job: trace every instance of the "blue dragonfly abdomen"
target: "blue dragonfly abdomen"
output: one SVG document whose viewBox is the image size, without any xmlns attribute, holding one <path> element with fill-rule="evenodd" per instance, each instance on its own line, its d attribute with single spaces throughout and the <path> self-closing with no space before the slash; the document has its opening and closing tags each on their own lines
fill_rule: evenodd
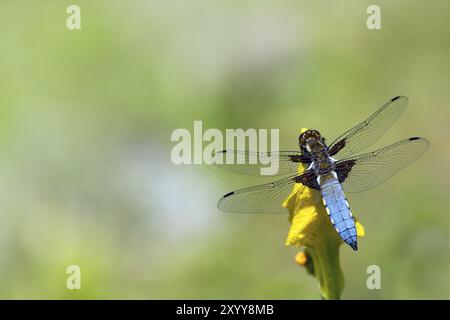
<svg viewBox="0 0 450 320">
<path fill-rule="evenodd" d="M 355 223 L 348 202 L 337 177 L 336 173 L 333 171 L 329 173 L 318 177 L 318 182 L 321 190 L 322 200 L 329 218 L 335 229 L 343 241 L 353 248 L 356 252 L 357 248 L 357 236 Z"/>
</svg>

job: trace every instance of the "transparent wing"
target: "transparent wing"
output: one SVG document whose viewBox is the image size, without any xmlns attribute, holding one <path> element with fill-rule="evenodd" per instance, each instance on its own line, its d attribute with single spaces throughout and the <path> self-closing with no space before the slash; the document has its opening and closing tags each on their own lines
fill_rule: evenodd
<svg viewBox="0 0 450 320">
<path fill-rule="evenodd" d="M 373 152 L 344 159 L 335 163 L 337 173 L 343 189 L 348 192 L 359 192 L 368 190 L 377 186 L 387 180 L 399 171 L 413 162 L 417 159 L 429 148 L 430 144 L 425 138 L 414 137 L 393 144 Z"/>
<path fill-rule="evenodd" d="M 367 119 L 343 134 L 330 144 L 330 154 L 338 159 L 342 159 L 346 157 L 362 151 L 366 149 L 376 142 L 399 117 L 406 107 L 408 103 L 408 98 L 404 96 L 398 96 L 387 102 L 381 107 L 371 116 Z"/>
<path fill-rule="evenodd" d="M 273 174 L 264 174 L 269 175 L 278 176 L 296 173 L 300 162 L 310 159 L 308 156 L 304 156 L 300 151 L 284 151 L 268 153 L 263 153 L 235 150 L 224 150 L 218 152 L 212 156 L 213 163 L 224 163 L 217 165 L 221 168 L 235 173 L 252 176 L 261 176 L 262 172 L 261 169 L 271 167 L 279 169 Z"/>
<path fill-rule="evenodd" d="M 275 182 L 247 188 L 228 193 L 219 200 L 218 205 L 219 210 L 227 212 L 242 213 L 272 213 L 276 214 L 283 213 L 288 213 L 288 210 L 282 207 L 282 204 L 294 187 L 296 175 L 294 175 Z"/>
</svg>

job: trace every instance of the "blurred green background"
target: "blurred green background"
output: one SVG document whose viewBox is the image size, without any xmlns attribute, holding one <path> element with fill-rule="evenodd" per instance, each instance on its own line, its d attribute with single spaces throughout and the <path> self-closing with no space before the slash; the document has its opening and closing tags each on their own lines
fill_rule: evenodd
<svg viewBox="0 0 450 320">
<path fill-rule="evenodd" d="M 357 254 L 348 247 L 341 248 L 346 284 L 343 299 L 450 298 L 449 216 L 450 152 L 448 147 L 450 108 L 450 3 L 446 1 L 344 1 L 241 1 L 173 0 L 75 1 L 1 1 L 0 11 L 0 298 L 207 298 L 258 298 L 319 299 L 316 280 L 294 263 L 295 248 L 283 246 L 289 226 L 287 217 L 264 215 L 234 215 L 217 212 L 216 202 L 225 192 L 266 181 L 240 176 L 206 165 L 174 166 L 170 159 L 172 131 L 177 128 L 192 128 L 194 120 L 202 120 L 205 128 L 280 128 L 280 148 L 296 150 L 299 127 L 317 128 L 330 140 L 368 116 L 389 98 L 402 94 L 411 98 L 407 111 L 376 147 L 415 135 L 427 137 L 433 145 L 425 156 L 380 187 L 361 194 L 348 194 L 353 209 L 366 229 L 366 238 L 361 238 Z M 82 290 L 66 290 L 66 267 L 72 263 L 82 267 Z M 382 30 L 366 29 L 366 9 L 370 3 L 381 6 Z M 66 8 L 71 4 L 80 5 L 82 30 L 69 31 L 66 27 Z M 382 268 L 381 290 L 366 289 L 366 268 L 374 263 Z"/>
</svg>

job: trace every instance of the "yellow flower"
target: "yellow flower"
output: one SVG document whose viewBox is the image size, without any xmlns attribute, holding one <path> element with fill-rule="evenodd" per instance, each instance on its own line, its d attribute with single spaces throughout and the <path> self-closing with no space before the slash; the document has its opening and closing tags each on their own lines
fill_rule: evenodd
<svg viewBox="0 0 450 320">
<path fill-rule="evenodd" d="M 305 247 L 304 251 L 299 252 L 295 259 L 298 264 L 305 267 L 309 273 L 315 276 L 318 281 L 321 294 L 324 299 L 339 299 L 342 293 L 344 286 L 344 276 L 339 261 L 339 247 L 343 242 L 334 229 L 321 200 L 321 195 L 319 191 L 296 184 L 288 198 L 284 201 L 283 206 L 289 210 L 289 219 L 291 226 L 285 244 L 300 247 Z M 358 238 L 364 236 L 364 227 L 356 220 L 356 228 Z M 303 172 L 306 168 L 300 164 L 298 169 L 299 173 Z M 301 129 L 302 133 L 308 129 Z M 304 188 L 303 192 L 297 192 Z"/>
</svg>

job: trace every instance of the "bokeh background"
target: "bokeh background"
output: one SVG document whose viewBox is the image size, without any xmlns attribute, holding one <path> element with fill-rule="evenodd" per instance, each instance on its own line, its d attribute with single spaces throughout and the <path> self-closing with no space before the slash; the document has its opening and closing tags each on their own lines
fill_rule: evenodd
<svg viewBox="0 0 450 320">
<path fill-rule="evenodd" d="M 205 128 L 280 128 L 280 148 L 296 150 L 298 129 L 302 127 L 317 128 L 330 140 L 372 113 L 389 98 L 402 94 L 411 98 L 407 111 L 377 146 L 415 135 L 427 137 L 433 146 L 424 157 L 383 185 L 363 194 L 348 194 L 353 210 L 367 230 L 357 254 L 347 247 L 341 249 L 346 285 L 343 298 L 361 299 L 450 298 L 450 217 L 449 213 L 450 153 L 448 145 L 450 110 L 450 4 L 447 0 L 425 1 L 319 1 L 140 0 L 124 1 L 29 1 L 1 1 L 0 12 L 0 298 L 101 298 L 149 299 L 200 298 L 255 298 L 318 299 L 317 281 L 293 262 L 297 249 L 283 245 L 289 226 L 286 216 L 225 214 L 217 211 L 216 202 L 226 192 L 268 180 L 239 176 L 207 165 L 175 166 L 170 159 L 172 131 L 177 128 L 192 129 L 194 120 L 202 120 Z M 66 267 L 74 263 L 82 267 L 82 290 L 66 290 Z M 66 28 L 67 8 L 71 3 L 81 6 L 82 30 L 70 31 Z M 382 30 L 369 31 L 366 26 L 368 4 L 379 4 L 382 16 Z M 382 290 L 368 290 L 366 268 L 375 263 L 382 271 Z"/>
</svg>

